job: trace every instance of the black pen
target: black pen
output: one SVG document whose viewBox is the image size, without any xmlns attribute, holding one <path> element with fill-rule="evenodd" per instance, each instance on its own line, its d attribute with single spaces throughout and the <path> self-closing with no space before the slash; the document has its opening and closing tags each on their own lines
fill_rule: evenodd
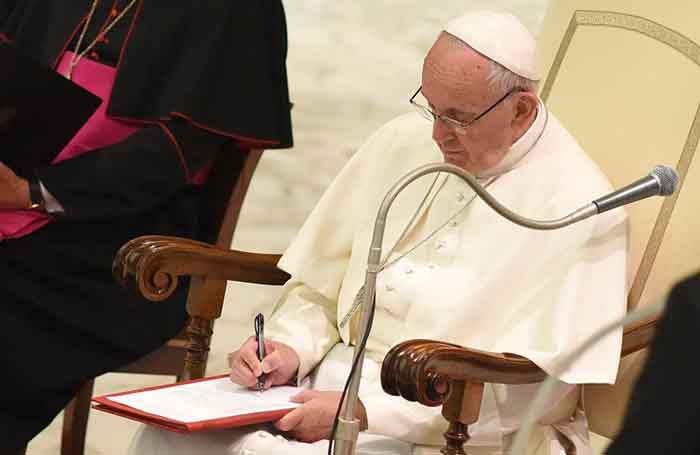
<svg viewBox="0 0 700 455">
<path fill-rule="evenodd" d="M 262 362 L 265 356 L 264 327 L 264 318 L 263 314 L 259 313 L 255 318 L 254 325 L 255 334 L 257 345 L 257 354 L 258 360 Z M 257 379 L 256 387 L 257 391 L 261 392 L 264 388 L 265 380 L 265 374 L 261 372 L 261 374 Z"/>
</svg>

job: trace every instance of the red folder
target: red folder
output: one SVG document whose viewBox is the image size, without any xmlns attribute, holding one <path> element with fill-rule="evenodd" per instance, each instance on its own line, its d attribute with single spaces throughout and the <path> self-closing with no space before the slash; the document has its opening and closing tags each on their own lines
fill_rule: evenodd
<svg viewBox="0 0 700 455">
<path fill-rule="evenodd" d="M 150 387 L 129 391 L 110 394 L 92 398 L 92 407 L 95 409 L 175 432 L 186 433 L 231 428 L 276 421 L 291 411 L 295 408 L 289 408 L 270 411 L 257 412 L 214 419 L 191 422 L 185 422 L 159 415 L 149 413 L 111 400 L 110 398 L 120 396 L 149 391 L 180 386 L 192 383 L 215 380 L 227 377 L 229 375 L 220 375 L 205 378 L 164 385 Z"/>
</svg>

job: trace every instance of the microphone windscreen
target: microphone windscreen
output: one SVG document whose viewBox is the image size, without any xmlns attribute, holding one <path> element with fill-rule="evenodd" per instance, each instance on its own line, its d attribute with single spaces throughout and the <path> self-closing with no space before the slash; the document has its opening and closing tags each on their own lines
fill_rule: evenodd
<svg viewBox="0 0 700 455">
<path fill-rule="evenodd" d="M 679 178 L 674 168 L 663 165 L 656 165 L 650 174 L 655 177 L 656 177 L 660 184 L 659 196 L 667 196 L 673 194 L 677 189 Z"/>
</svg>

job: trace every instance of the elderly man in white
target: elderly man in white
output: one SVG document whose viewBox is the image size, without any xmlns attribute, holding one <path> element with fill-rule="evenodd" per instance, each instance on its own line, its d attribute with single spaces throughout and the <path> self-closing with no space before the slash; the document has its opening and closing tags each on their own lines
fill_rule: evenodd
<svg viewBox="0 0 700 455">
<path fill-rule="evenodd" d="M 266 388 L 310 378 L 311 388 L 295 398 L 301 405 L 271 426 L 185 436 L 154 429 L 141 430 L 131 446 L 134 454 L 324 453 L 358 333 L 357 315 L 343 323 L 364 278 L 368 247 L 378 206 L 391 185 L 412 168 L 442 159 L 473 174 L 498 200 L 522 215 L 542 219 L 558 218 L 612 189 L 601 172 L 535 94 L 538 77 L 535 39 L 513 15 L 478 10 L 454 19 L 445 27 L 424 59 L 421 86 L 410 101 L 418 111 L 400 116 L 379 129 L 354 156 L 333 182 L 278 265 L 292 275 L 268 325 L 268 354 L 261 362 L 256 358 L 256 340 L 250 339 L 231 355 L 231 380 L 251 388 L 261 373 L 266 373 Z M 359 453 L 438 453 L 446 423 L 438 408 L 429 408 L 382 393 L 379 376 L 382 359 L 393 345 L 413 337 L 442 340 L 484 350 L 519 354 L 550 372 L 560 357 L 602 325 L 624 314 L 626 298 L 626 217 L 616 210 L 557 231 L 533 231 L 515 225 L 497 215 L 457 178 L 438 174 L 409 186 L 392 206 L 385 236 L 385 251 L 390 251 L 378 279 L 375 321 L 368 343 L 357 409 L 364 430 L 359 441 Z M 575 448 L 577 455 L 590 453 L 585 417 L 578 405 L 579 383 L 614 383 L 622 339 L 619 331 L 601 342 L 564 374 L 537 431 L 531 437 L 529 453 L 564 454 Z M 469 454 L 504 454 L 537 386 L 487 385 L 478 423 L 470 427 Z"/>
</svg>

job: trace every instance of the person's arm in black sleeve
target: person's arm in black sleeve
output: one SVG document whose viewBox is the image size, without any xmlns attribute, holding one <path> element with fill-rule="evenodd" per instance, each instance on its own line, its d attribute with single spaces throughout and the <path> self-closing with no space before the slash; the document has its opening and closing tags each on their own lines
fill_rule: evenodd
<svg viewBox="0 0 700 455">
<path fill-rule="evenodd" d="M 4 34 L 7 21 L 14 10 L 17 6 L 18 0 L 2 0 L 0 3 L 0 43 L 7 41 L 9 38 Z"/>
<path fill-rule="evenodd" d="M 605 453 L 611 455 L 659 454 L 688 455 L 700 453 L 700 437 L 697 432 L 697 426 L 700 419 L 700 399 L 695 372 L 697 354 L 695 337 L 700 328 L 700 275 L 696 275 L 681 282 L 672 289 L 663 317 L 658 324 L 646 363 L 634 388 L 621 430 Z"/>
<path fill-rule="evenodd" d="M 130 216 L 144 212 L 171 198 L 188 184 L 188 179 L 213 157 L 228 139 L 194 127 L 184 120 L 175 120 L 147 126 L 132 135 L 124 141 L 53 165 L 37 169 L 37 177 L 46 190 L 55 198 L 62 208 L 64 218 L 71 219 Z"/>
</svg>

